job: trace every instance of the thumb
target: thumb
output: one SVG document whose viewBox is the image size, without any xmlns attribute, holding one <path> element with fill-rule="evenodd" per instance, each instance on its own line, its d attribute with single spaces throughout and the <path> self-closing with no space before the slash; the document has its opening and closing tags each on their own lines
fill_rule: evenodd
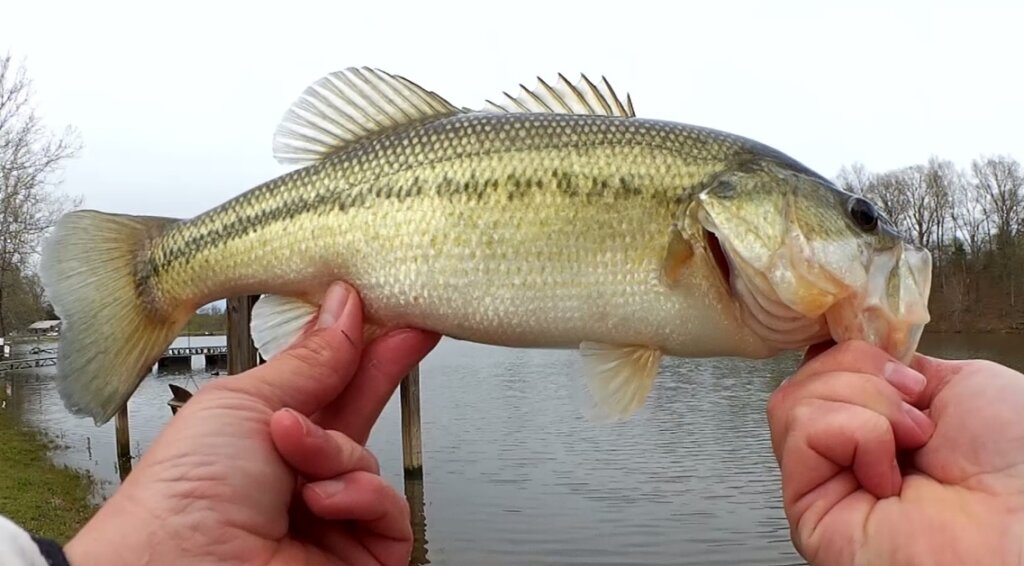
<svg viewBox="0 0 1024 566">
<path fill-rule="evenodd" d="M 313 414 L 335 398 L 345 389 L 358 367 L 362 348 L 363 322 L 362 303 L 354 289 L 343 283 L 333 283 L 325 294 L 313 328 L 302 335 L 297 342 L 264 364 L 237 376 L 239 380 L 233 384 L 235 389 L 259 400 L 274 412 L 287 407 L 306 415 Z"/>
</svg>

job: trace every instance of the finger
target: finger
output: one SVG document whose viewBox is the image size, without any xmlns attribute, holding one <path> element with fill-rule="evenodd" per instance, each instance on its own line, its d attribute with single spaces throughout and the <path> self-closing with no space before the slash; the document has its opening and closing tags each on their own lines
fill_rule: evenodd
<svg viewBox="0 0 1024 566">
<path fill-rule="evenodd" d="M 376 458 L 360 444 L 336 431 L 325 430 L 297 412 L 285 409 L 274 414 L 271 419 L 270 426 L 271 437 L 282 458 L 300 474 L 309 480 L 320 480 L 337 476 L 354 471 L 364 471 L 379 475 L 379 464 Z"/>
<path fill-rule="evenodd" d="M 872 375 L 849 372 L 834 372 L 817 376 L 783 393 L 776 392 L 770 400 L 768 418 L 773 427 L 772 442 L 776 457 L 783 452 L 786 443 L 792 439 L 793 420 L 797 415 L 796 407 L 807 400 L 825 401 L 857 406 L 879 414 L 889 422 L 894 432 L 896 445 L 902 449 L 915 449 L 924 445 L 934 431 L 934 423 L 918 409 L 903 400 L 895 389 L 882 380 Z"/>
<path fill-rule="evenodd" d="M 302 494 L 306 504 L 315 515 L 325 520 L 347 520 L 360 522 L 360 527 L 387 539 L 404 541 L 412 539 L 410 516 L 408 502 L 380 476 L 366 472 L 355 471 L 336 478 L 310 483 L 304 486 Z"/>
<path fill-rule="evenodd" d="M 836 371 L 863 373 L 880 377 L 886 380 L 902 394 L 905 400 L 912 401 L 919 395 L 926 385 L 926 379 L 917 371 L 901 363 L 881 349 L 862 341 L 847 341 L 836 345 L 807 360 L 797 373 L 779 388 L 791 387 L 796 383 L 811 379 L 818 374 Z"/>
<path fill-rule="evenodd" d="M 925 388 L 914 404 L 923 409 L 930 407 L 933 401 L 940 391 L 946 387 L 968 364 L 977 363 L 976 361 L 966 360 L 945 360 L 920 354 L 916 354 L 909 365 L 924 376 L 927 382 Z"/>
<path fill-rule="evenodd" d="M 314 518 L 308 525 L 303 525 L 302 531 L 307 539 L 345 565 L 404 566 L 412 563 L 410 561 L 414 544 L 413 540 L 395 540 L 355 528 L 346 523 L 332 522 Z"/>
<path fill-rule="evenodd" d="M 215 386 L 229 389 L 257 398 L 272 410 L 290 407 L 303 414 L 312 414 L 342 392 L 358 367 L 362 345 L 362 304 L 355 290 L 343 283 L 334 283 L 324 296 L 315 330 L 300 338 L 298 342 L 264 364 L 242 374 L 226 378 Z"/>
<path fill-rule="evenodd" d="M 903 482 L 896 458 L 896 445 L 891 423 L 880 414 L 858 406 L 809 398 L 794 409 L 790 438 L 781 457 L 783 495 L 787 511 L 794 523 L 806 524 L 804 520 L 811 519 L 810 523 L 815 525 L 820 517 L 803 517 L 807 513 L 813 511 L 823 515 L 860 486 L 878 499 L 898 494 Z"/>
<path fill-rule="evenodd" d="M 811 345 L 806 351 L 800 365 L 803 366 L 808 362 L 836 345 L 835 341 L 831 339 Z"/>
<path fill-rule="evenodd" d="M 390 333 L 375 340 L 364 351 L 359 368 L 343 394 L 322 410 L 316 419 L 325 427 L 340 431 L 361 444 L 365 444 L 373 426 L 401 381 L 438 343 L 440 336 L 431 332 L 407 329 Z"/>
<path fill-rule="evenodd" d="M 403 562 L 382 562 L 376 558 L 358 537 L 358 531 L 345 522 L 328 521 L 316 516 L 301 499 L 296 499 L 289 514 L 289 529 L 294 533 L 299 533 L 302 539 L 311 543 L 343 564 L 359 565 L 384 564 L 408 564 L 407 560 Z"/>
</svg>

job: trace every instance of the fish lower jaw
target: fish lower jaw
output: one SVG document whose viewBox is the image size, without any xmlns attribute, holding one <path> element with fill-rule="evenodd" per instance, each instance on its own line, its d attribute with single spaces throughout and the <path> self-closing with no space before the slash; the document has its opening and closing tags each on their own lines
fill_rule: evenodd
<svg viewBox="0 0 1024 566">
<path fill-rule="evenodd" d="M 837 342 L 852 340 L 864 341 L 883 350 L 900 361 L 908 363 L 915 353 L 921 337 L 925 324 L 900 320 L 886 309 L 871 305 L 866 305 L 853 298 L 836 304 L 826 313 L 832 338 Z"/>
</svg>

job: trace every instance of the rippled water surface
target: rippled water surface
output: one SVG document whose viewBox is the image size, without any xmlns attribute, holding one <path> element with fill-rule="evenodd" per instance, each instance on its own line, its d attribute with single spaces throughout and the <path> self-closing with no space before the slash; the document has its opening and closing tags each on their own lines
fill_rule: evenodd
<svg viewBox="0 0 1024 566">
<path fill-rule="evenodd" d="M 408 492 L 426 535 L 414 558 L 420 563 L 467 565 L 572 564 L 803 564 L 792 548 L 780 502 L 780 487 L 763 411 L 770 392 L 797 364 L 794 355 L 761 362 L 734 360 L 667 360 L 646 408 L 633 420 L 612 425 L 593 424 L 579 414 L 578 356 L 573 352 L 510 350 L 444 340 L 421 366 L 421 387 L 424 482 L 405 486 L 402 479 L 400 414 L 397 394 L 387 407 L 369 442 L 390 482 Z M 101 498 L 116 489 L 118 478 L 112 423 L 100 427 L 68 415 L 61 405 L 52 382 L 53 368 L 43 368 L 0 377 L 7 390 L 6 409 L 63 440 L 64 447 L 55 458 L 89 471 L 104 482 Z M 197 357 L 192 370 L 155 373 L 145 380 L 129 404 L 133 454 L 137 458 L 171 417 L 169 382 L 193 389 L 212 378 Z M 1008 336 L 929 335 L 922 346 L 926 352 L 951 358 L 986 357 L 1024 370 L 1024 338 Z M 223 344 L 223 337 L 190 338 L 191 345 Z"/>
</svg>

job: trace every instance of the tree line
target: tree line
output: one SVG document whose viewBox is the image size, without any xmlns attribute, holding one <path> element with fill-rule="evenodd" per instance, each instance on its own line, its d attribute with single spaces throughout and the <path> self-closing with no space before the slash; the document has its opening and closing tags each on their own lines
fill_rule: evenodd
<svg viewBox="0 0 1024 566">
<path fill-rule="evenodd" d="M 199 309 L 193 316 L 182 330 L 180 335 L 226 335 L 227 331 L 227 316 L 224 307 L 217 303 L 212 303 Z"/>
<path fill-rule="evenodd" d="M 835 180 L 842 189 L 869 197 L 915 242 L 928 248 L 933 255 L 932 330 L 951 331 L 1024 331 L 1024 275 L 1019 267 L 1024 254 L 1024 167 L 1010 155 L 990 155 L 974 158 L 968 166 L 959 167 L 951 161 L 932 156 L 928 162 L 881 172 L 870 172 L 860 163 L 842 167 Z"/>
</svg>

